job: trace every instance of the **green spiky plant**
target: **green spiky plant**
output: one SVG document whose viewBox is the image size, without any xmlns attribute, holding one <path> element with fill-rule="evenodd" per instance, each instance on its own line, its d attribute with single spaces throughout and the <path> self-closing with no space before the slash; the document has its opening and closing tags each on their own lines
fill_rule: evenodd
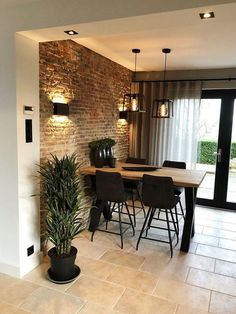
<svg viewBox="0 0 236 314">
<path fill-rule="evenodd" d="M 76 154 L 66 155 L 60 159 L 56 155 L 51 155 L 52 159 L 41 165 L 39 172 L 41 176 L 42 192 L 47 211 L 46 224 L 46 238 L 52 242 L 55 245 L 58 256 L 65 256 L 70 254 L 72 241 L 84 228 L 83 214 L 81 217 L 81 213 L 85 212 L 87 200 L 84 190 L 83 178 L 78 175 L 80 165 L 77 161 Z"/>
</svg>

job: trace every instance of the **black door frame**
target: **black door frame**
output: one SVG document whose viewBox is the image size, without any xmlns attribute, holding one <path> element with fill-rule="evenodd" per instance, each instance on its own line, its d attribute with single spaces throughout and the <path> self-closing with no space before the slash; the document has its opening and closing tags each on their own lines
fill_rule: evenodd
<svg viewBox="0 0 236 314">
<path fill-rule="evenodd" d="M 220 149 L 222 149 L 221 161 L 216 160 L 216 171 L 214 191 L 214 195 L 213 200 L 197 198 L 197 204 L 227 209 L 231 209 L 236 210 L 236 203 L 226 202 L 227 196 L 228 177 L 229 171 L 230 152 L 231 146 L 232 125 L 233 121 L 234 101 L 236 98 L 236 89 L 219 89 L 215 90 L 203 90 L 201 99 L 221 99 L 221 106 L 219 126 L 218 143 L 217 152 Z"/>
</svg>

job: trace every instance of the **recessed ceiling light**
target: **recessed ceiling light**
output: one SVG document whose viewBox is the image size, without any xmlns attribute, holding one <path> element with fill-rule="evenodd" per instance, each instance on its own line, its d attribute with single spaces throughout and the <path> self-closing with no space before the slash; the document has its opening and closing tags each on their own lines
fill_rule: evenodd
<svg viewBox="0 0 236 314">
<path fill-rule="evenodd" d="M 199 13 L 201 19 L 205 19 L 214 18 L 215 17 L 214 12 L 206 12 L 204 13 Z"/>
<path fill-rule="evenodd" d="M 68 30 L 63 32 L 67 33 L 69 35 L 76 35 L 79 33 L 73 30 Z"/>
</svg>

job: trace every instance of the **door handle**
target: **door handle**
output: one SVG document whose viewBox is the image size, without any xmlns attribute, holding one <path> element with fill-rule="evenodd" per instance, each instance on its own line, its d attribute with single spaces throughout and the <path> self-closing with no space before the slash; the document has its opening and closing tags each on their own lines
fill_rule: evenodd
<svg viewBox="0 0 236 314">
<path fill-rule="evenodd" d="M 215 153 L 213 154 L 217 156 L 217 162 L 220 163 L 221 161 L 222 154 L 222 150 L 220 147 L 217 152 L 213 152 Z"/>
</svg>

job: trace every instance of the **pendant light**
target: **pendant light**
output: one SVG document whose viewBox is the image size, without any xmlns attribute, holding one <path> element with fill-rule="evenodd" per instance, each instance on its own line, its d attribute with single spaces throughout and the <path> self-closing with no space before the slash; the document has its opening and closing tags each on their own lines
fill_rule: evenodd
<svg viewBox="0 0 236 314">
<path fill-rule="evenodd" d="M 130 93 L 128 93 L 124 94 L 123 99 L 123 104 L 122 109 L 120 112 L 120 118 L 124 116 L 127 116 L 127 112 L 145 112 L 144 107 L 143 109 L 144 97 L 142 94 L 141 95 L 137 89 L 137 83 L 135 83 L 136 77 L 136 70 L 137 58 L 137 54 L 140 53 L 141 50 L 137 48 L 133 48 L 135 49 L 132 49 L 132 53 L 134 53 L 135 57 L 135 61 L 134 78 L 133 82 L 131 84 Z"/>
<path fill-rule="evenodd" d="M 161 99 L 154 99 L 153 101 L 152 114 L 152 118 L 170 118 L 170 116 L 173 116 L 173 101 L 169 99 L 166 95 L 166 81 L 165 83 L 166 77 L 166 72 L 167 56 L 171 51 L 171 49 L 167 48 L 165 48 L 161 50 L 165 55 L 165 67 L 164 71 L 163 88 L 163 94 Z"/>
</svg>

